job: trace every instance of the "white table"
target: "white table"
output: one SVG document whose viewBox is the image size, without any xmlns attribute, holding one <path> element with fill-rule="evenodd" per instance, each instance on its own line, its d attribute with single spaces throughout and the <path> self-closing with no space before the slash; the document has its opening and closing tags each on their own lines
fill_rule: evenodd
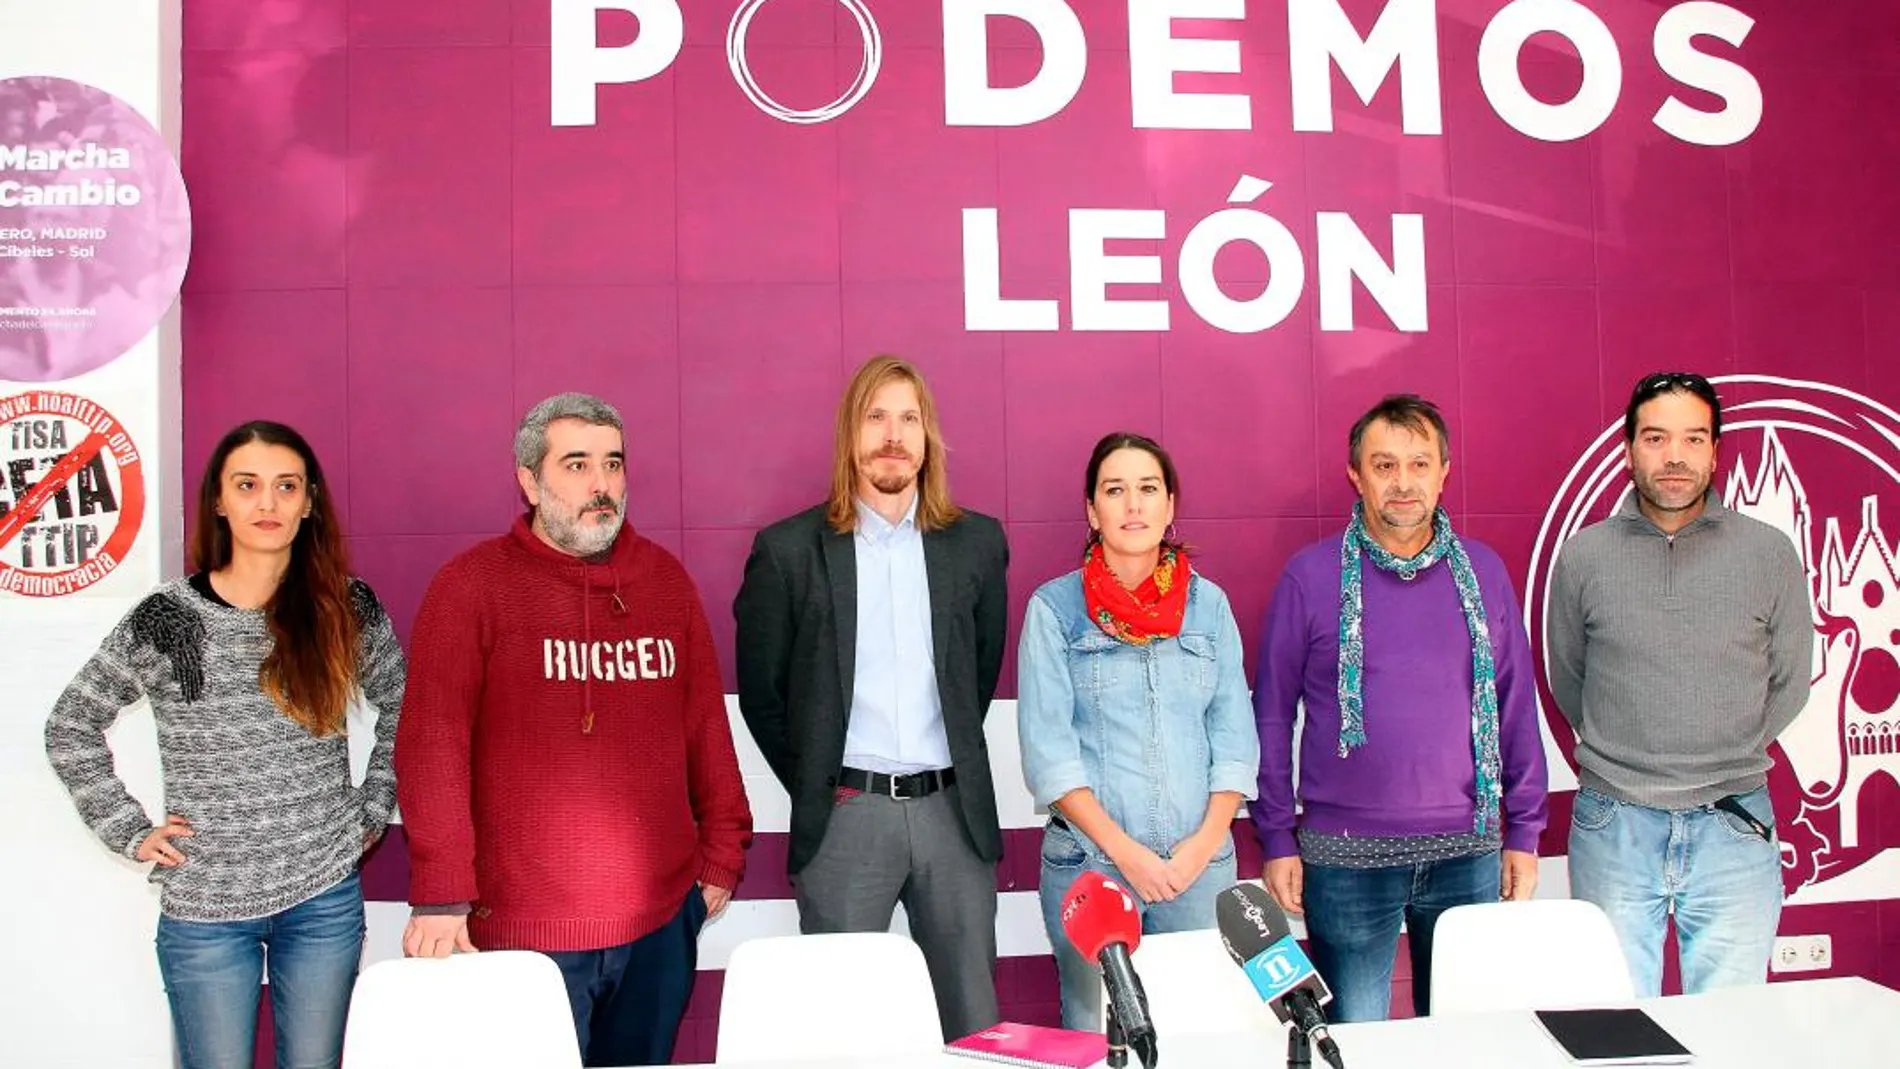
<svg viewBox="0 0 1900 1069">
<path fill-rule="evenodd" d="M 1836 978 L 1737 988 L 1699 995 L 1640 1000 L 1638 1004 L 1695 1055 L 1698 1069 L 1892 1069 L 1900 1065 L 1900 993 L 1859 978 Z M 1340 1026 L 1333 1030 L 1349 1069 L 1379 1069 L 1400 1066 L 1456 1066 L 1465 1069 L 1561 1069 L 1573 1065 L 1527 1012 L 1451 1015 L 1414 1020 Z"/>
<path fill-rule="evenodd" d="M 1638 1004 L 1696 1055 L 1696 1069 L 1895 1069 L 1900 1066 L 1900 993 L 1859 978 L 1833 978 L 1732 989 L 1700 995 L 1641 1000 Z M 1333 1034 L 1350 1069 L 1568 1069 L 1573 1065 L 1526 1011 L 1445 1016 L 1334 1027 Z M 1279 1069 L 1284 1065 L 1285 1035 L 1263 1007 L 1260 1020 L 1239 1023 L 1232 1034 L 1161 1036 L 1158 1069 Z M 934 1052 L 895 1055 L 866 1051 L 856 1058 L 742 1063 L 758 1069 L 815 1069 L 819 1064 L 841 1069 L 976 1069 L 990 1063 Z"/>
</svg>

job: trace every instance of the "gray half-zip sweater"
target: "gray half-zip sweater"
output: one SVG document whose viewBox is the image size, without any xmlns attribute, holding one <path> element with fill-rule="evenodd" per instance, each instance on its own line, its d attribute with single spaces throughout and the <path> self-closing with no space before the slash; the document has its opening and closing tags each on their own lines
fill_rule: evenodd
<svg viewBox="0 0 1900 1069">
<path fill-rule="evenodd" d="M 1617 513 L 1573 536 L 1558 555 L 1547 607 L 1546 676 L 1561 712 L 1577 732 L 1581 785 L 1625 802 L 1662 809 L 1688 809 L 1763 786 L 1770 763 L 1765 749 L 1803 709 L 1809 691 L 1814 635 L 1808 577 L 1790 539 L 1775 528 L 1727 509 L 1711 495 L 1701 515 L 1670 537 L 1642 515 L 1634 492 Z"/>
</svg>

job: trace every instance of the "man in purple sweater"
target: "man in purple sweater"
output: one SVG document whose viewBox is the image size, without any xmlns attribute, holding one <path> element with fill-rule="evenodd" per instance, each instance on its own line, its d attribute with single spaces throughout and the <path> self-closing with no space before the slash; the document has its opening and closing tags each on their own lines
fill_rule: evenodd
<svg viewBox="0 0 1900 1069">
<path fill-rule="evenodd" d="M 1258 802 L 1250 807 L 1267 859 L 1263 875 L 1267 888 L 1287 911 L 1305 914 L 1314 963 L 1334 992 L 1333 1021 L 1381 1020 L 1389 1014 L 1394 958 L 1402 920 L 1409 935 L 1416 1013 L 1428 1013 L 1432 931 L 1442 911 L 1461 904 L 1531 897 L 1537 881 L 1537 844 L 1546 821 L 1546 776 L 1531 650 L 1507 568 L 1490 547 L 1457 537 L 1438 501 L 1450 469 L 1447 429 L 1435 405 L 1411 394 L 1386 398 L 1357 421 L 1351 431 L 1349 478 L 1361 497 L 1345 531 L 1303 549 L 1288 564 L 1270 604 L 1253 700 L 1261 744 Z M 1293 755 L 1294 724 L 1304 705 L 1297 788 Z"/>
</svg>

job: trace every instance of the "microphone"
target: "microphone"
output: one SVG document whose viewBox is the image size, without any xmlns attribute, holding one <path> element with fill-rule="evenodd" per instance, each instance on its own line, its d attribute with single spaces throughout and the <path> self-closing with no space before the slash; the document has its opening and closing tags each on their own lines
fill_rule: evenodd
<svg viewBox="0 0 1900 1069">
<path fill-rule="evenodd" d="M 1096 871 L 1086 871 L 1074 882 L 1063 899 L 1061 917 L 1064 933 L 1081 956 L 1097 963 L 1102 970 L 1108 994 L 1110 1033 L 1119 1032 L 1144 1066 L 1152 1069 L 1157 1059 L 1156 1039 L 1144 992 L 1128 956 L 1140 944 L 1140 918 L 1130 893 Z"/>
<path fill-rule="evenodd" d="M 1216 904 L 1217 925 L 1227 952 L 1241 967 L 1280 1022 L 1289 1023 L 1308 1038 L 1333 1069 L 1344 1069 L 1343 1059 L 1330 1033 L 1321 1006 L 1332 999 L 1331 992 L 1291 933 L 1287 915 L 1265 890 L 1242 882 L 1219 893 Z"/>
</svg>

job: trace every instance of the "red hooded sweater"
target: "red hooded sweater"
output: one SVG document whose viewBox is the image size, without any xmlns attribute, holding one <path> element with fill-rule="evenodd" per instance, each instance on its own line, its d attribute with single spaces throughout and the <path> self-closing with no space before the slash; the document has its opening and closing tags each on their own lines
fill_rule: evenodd
<svg viewBox="0 0 1900 1069">
<path fill-rule="evenodd" d="M 542 543 L 523 517 L 508 534 L 476 545 L 442 567 L 426 594 L 413 630 L 408 681 L 395 750 L 398 796 L 411 854 L 410 900 L 417 904 L 472 903 L 470 937 L 482 949 L 584 950 L 618 945 L 639 938 L 670 920 L 696 881 L 730 889 L 737 887 L 752 821 L 734 751 L 714 646 L 694 584 L 675 556 L 625 527 L 604 564 L 590 564 Z"/>
</svg>

